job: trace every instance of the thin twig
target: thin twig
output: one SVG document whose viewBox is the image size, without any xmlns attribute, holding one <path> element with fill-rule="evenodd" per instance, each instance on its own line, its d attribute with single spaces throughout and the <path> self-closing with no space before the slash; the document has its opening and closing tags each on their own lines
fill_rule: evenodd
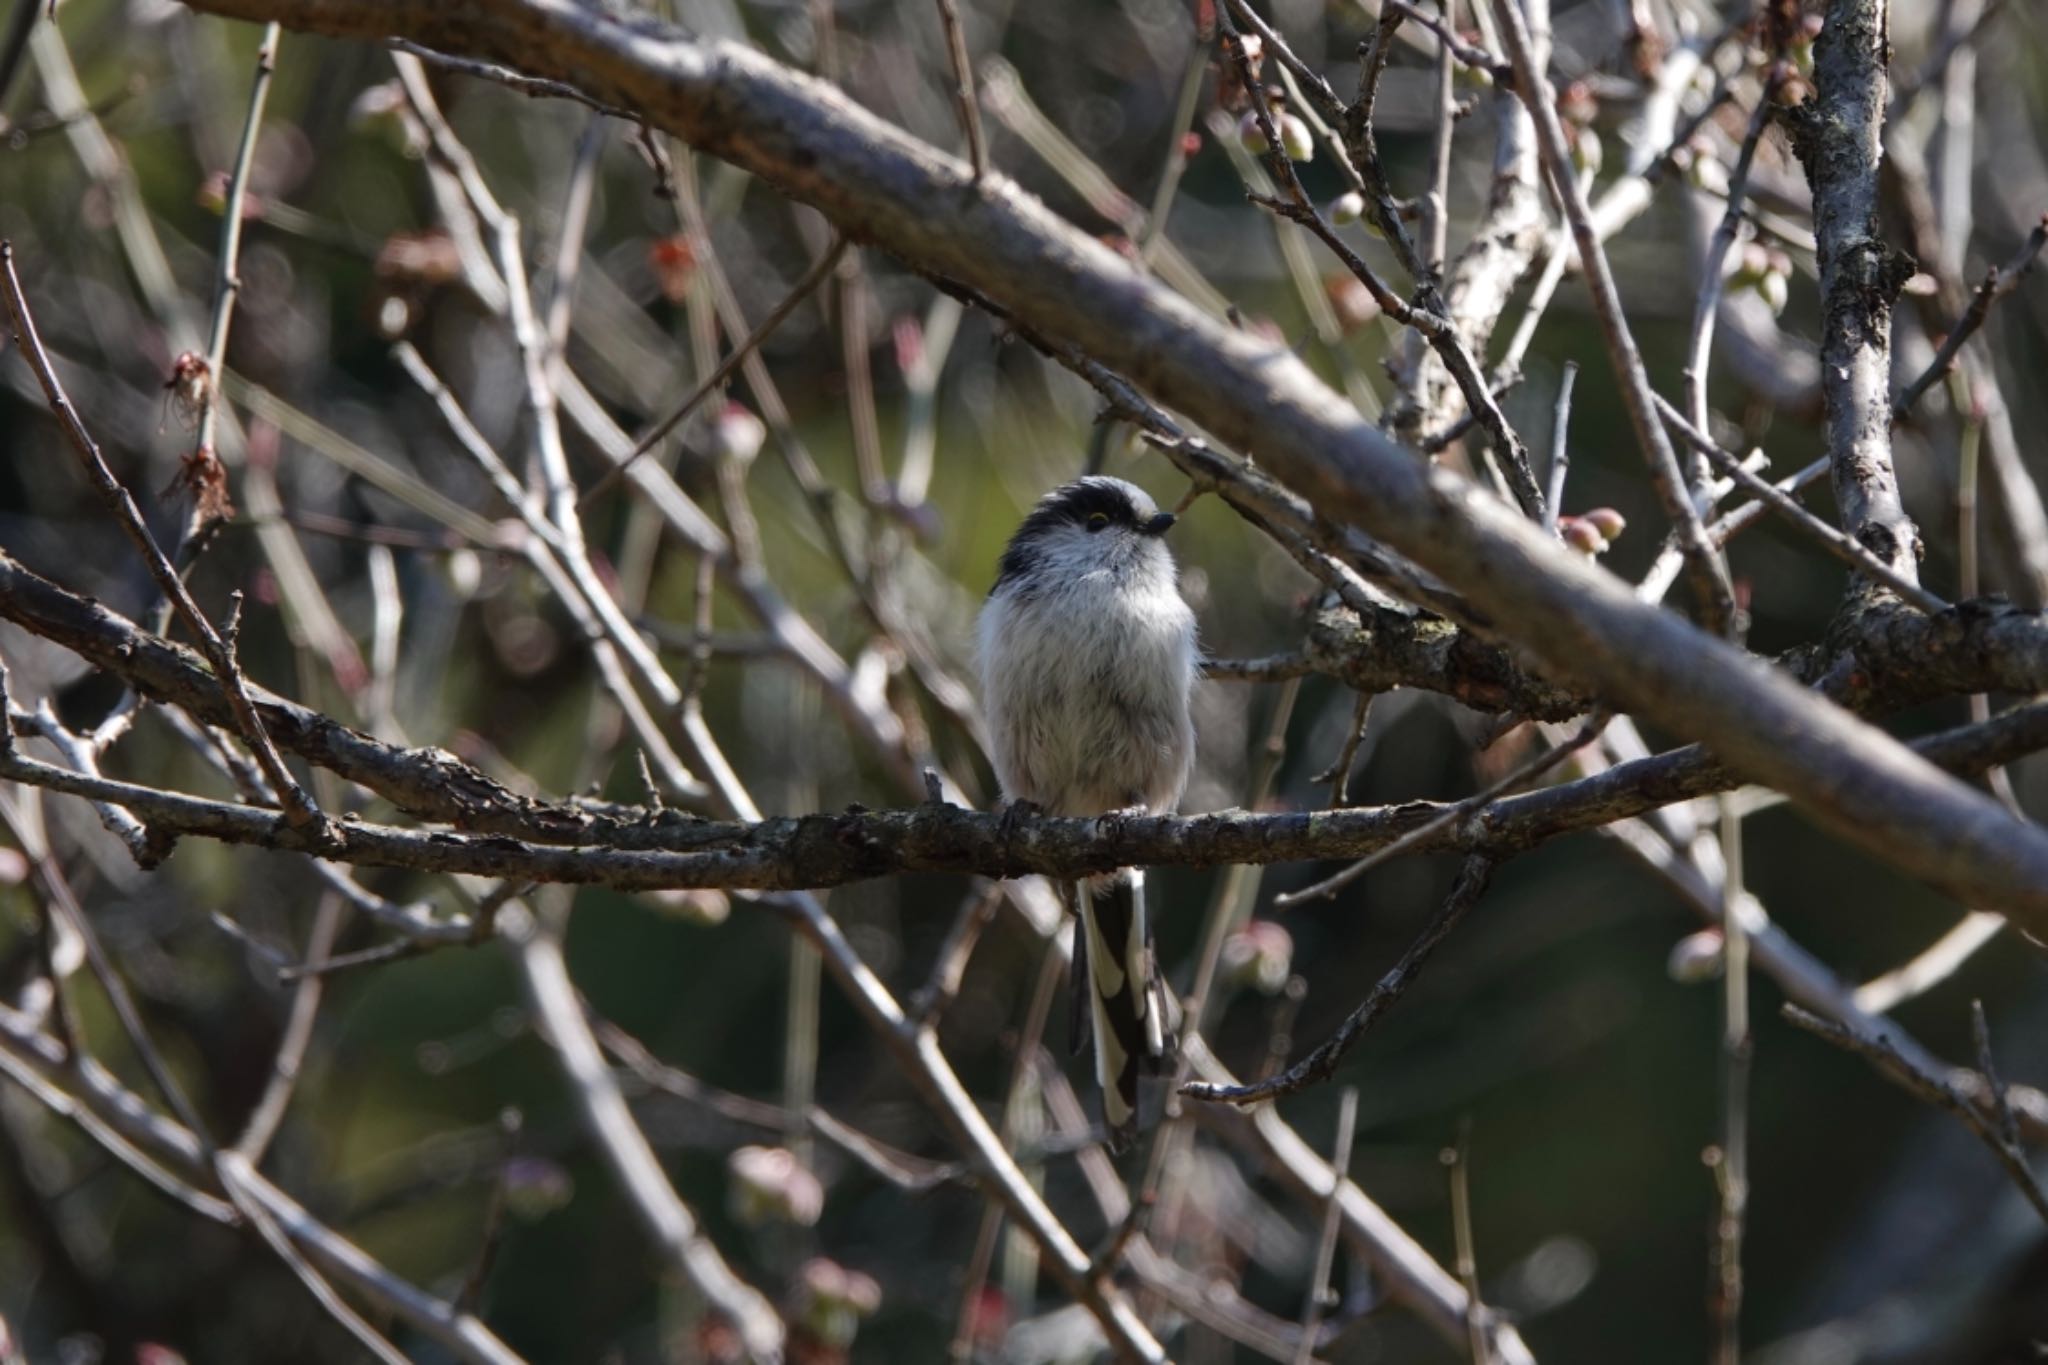
<svg viewBox="0 0 2048 1365">
<path fill-rule="evenodd" d="M 1406 991 L 1435 950 L 1487 888 L 1495 863 L 1483 854 L 1466 858 L 1447 898 L 1418 937 L 1328 1040 L 1286 1071 L 1250 1085 L 1228 1085 L 1191 1081 L 1180 1086 L 1180 1093 L 1200 1100 L 1225 1102 L 1241 1106 L 1294 1093 L 1328 1078 L 1351 1047 Z"/>
<path fill-rule="evenodd" d="M 1564 497 L 1569 460 L 1568 433 L 1573 391 L 1579 368 L 1576 361 L 1565 361 L 1554 408 L 1550 459 L 1548 469 L 1548 488 L 1545 502 L 1543 524 L 1546 531 L 1555 531 Z"/>
<path fill-rule="evenodd" d="M 835 235 L 832 242 L 785 296 L 721 362 L 677 407 L 643 434 L 635 443 L 631 452 L 610 469 L 578 499 L 579 510 L 587 508 L 591 501 L 614 485 L 639 458 L 648 452 L 748 361 L 758 348 L 779 326 L 834 270 L 849 243 L 843 235 Z"/>
<path fill-rule="evenodd" d="M 1296 650 L 1256 658 L 1238 659 L 1204 659 L 1201 664 L 1202 675 L 1207 679 L 1260 682 L 1278 682 L 1307 675 L 1317 670 L 1305 653 Z"/>
<path fill-rule="evenodd" d="M 937 954 L 927 982 L 905 1002 L 909 1014 L 922 1025 L 932 1026 L 957 996 L 975 946 L 983 930 L 991 923 L 1003 897 L 1000 883 L 990 882 L 964 902 Z"/>
<path fill-rule="evenodd" d="M 954 84 L 953 93 L 957 112 L 967 139 L 974 173 L 972 184 L 978 185 L 989 169 L 967 45 L 955 0 L 936 0 L 942 22 Z"/>
<path fill-rule="evenodd" d="M 1573 168 L 1550 83 L 1535 63 L 1534 48 L 1520 7 L 1511 0 L 1491 0 L 1494 16 L 1515 67 L 1516 88 L 1536 127 L 1539 149 L 1557 199 L 1572 230 L 1596 312 L 1634 432 L 1648 464 L 1651 481 L 1666 514 L 1677 531 L 1706 629 L 1724 635 L 1734 619 L 1734 597 L 1727 571 L 1706 538 L 1699 514 L 1687 492 L 1680 465 L 1654 409 L 1654 393 L 1620 300 L 1614 276 Z"/>
<path fill-rule="evenodd" d="M 1739 1365 L 1741 1311 L 1744 1289 L 1742 1256 L 1749 1189 L 1749 1096 L 1753 1049 L 1749 1001 L 1749 939 L 1742 911 L 1744 880 L 1740 816 L 1730 795 L 1719 797 L 1722 860 L 1723 1020 L 1720 1097 L 1722 1125 L 1713 1169 L 1719 1199 L 1714 1255 L 1715 1287 L 1710 1303 L 1718 1365 Z"/>
<path fill-rule="evenodd" d="M 1448 1169 L 1456 1272 L 1465 1290 L 1467 1342 L 1472 1365 L 1491 1365 L 1493 1358 L 1487 1328 L 1488 1314 L 1480 1291 L 1470 1194 L 1470 1117 L 1460 1119 L 1455 1143 L 1439 1155 Z"/>
<path fill-rule="evenodd" d="M 2017 1150 L 2019 1146 L 2019 1132 L 2017 1120 L 2009 1101 L 2007 1087 L 1996 1070 L 1992 1053 L 1988 1023 L 1981 999 L 1972 999 L 1972 1029 L 1979 1071 L 1992 1102 L 1992 1107 L 1997 1119 L 1997 1134 L 2000 1141 L 2007 1149 Z"/>
<path fill-rule="evenodd" d="M 1330 807 L 1339 809 L 1349 803 L 1348 784 L 1357 753 L 1366 733 L 1372 704 L 1379 693 L 1361 689 L 1357 694 L 1353 713 L 1337 756 L 1328 769 L 1314 776 L 1311 781 L 1326 781 L 1331 783 Z"/>
<path fill-rule="evenodd" d="M 298 1249 L 269 1211 L 253 1196 L 246 1183 L 254 1171 L 254 1163 L 234 1150 L 220 1151 L 215 1164 L 222 1189 L 261 1238 L 302 1283 L 320 1306 L 353 1336 L 362 1347 L 385 1365 L 410 1365 L 410 1358 L 400 1351 L 340 1296 L 331 1283 Z"/>
<path fill-rule="evenodd" d="M 1660 417 L 1684 440 L 1737 485 L 1747 491 L 1802 534 L 1855 571 L 1884 584 L 1900 598 L 1931 614 L 1947 610 L 1950 605 L 1942 598 L 1894 570 L 1853 537 L 1815 517 L 1792 496 L 1746 469 L 1741 459 L 1718 445 L 1709 435 L 1686 420 L 1679 410 L 1661 395 L 1653 395 Z"/>
<path fill-rule="evenodd" d="M 281 33 L 280 23 L 273 21 L 265 27 L 257 50 L 256 67 L 245 123 L 222 206 L 223 221 L 217 262 L 214 299 L 207 343 L 204 391 L 195 444 L 202 457 L 214 447 L 220 397 L 219 383 L 225 367 L 226 351 L 234 307 L 240 290 L 239 259 L 246 194 Z M 195 499 L 195 524 L 201 504 Z"/>
<path fill-rule="evenodd" d="M 295 827 L 308 827 L 317 835 L 327 823 L 290 773 L 256 713 L 238 662 L 186 589 L 149 530 L 130 494 L 115 478 L 70 401 L 37 332 L 15 267 L 12 243 L 0 239 L 0 268 L 3 272 L 16 340 L 29 362 L 97 494 L 140 553 L 156 585 L 174 605 L 180 618 L 200 641 L 234 711 L 237 726 L 278 795 L 288 821 Z"/>
<path fill-rule="evenodd" d="M 1392 12 L 1429 30 L 1438 39 L 1440 49 L 1468 67 L 1502 79 L 1511 79 L 1512 68 L 1501 58 L 1462 39 L 1445 19 L 1401 0 L 1384 0 L 1383 13 Z"/>
<path fill-rule="evenodd" d="M 500 921 L 505 936 L 512 941 L 531 1004 L 558 1056 L 586 1123 L 650 1238 L 716 1309 L 732 1323 L 753 1358 L 765 1362 L 781 1359 L 785 1334 L 782 1320 L 762 1294 L 736 1276 L 702 1231 L 695 1216 L 676 1193 L 626 1105 L 613 1074 L 607 1066 L 572 987 L 556 932 L 523 906 L 513 905 L 501 912 Z"/>
<path fill-rule="evenodd" d="M 2004 266 L 1991 268 L 1974 292 L 1970 305 L 1947 336 L 1925 370 L 1901 390 L 1893 405 L 1893 421 L 1903 420 L 1917 404 L 1921 397 L 1952 370 L 1964 345 L 1983 326 L 1993 302 L 2011 292 L 2032 268 L 2044 245 L 2048 245 L 2048 217 L 2044 217 L 2029 234 L 2021 249 Z"/>
<path fill-rule="evenodd" d="M 303 973 L 294 991 L 287 1022 L 272 1062 L 271 1078 L 231 1149 L 258 1167 L 281 1122 L 299 1079 L 324 990 L 324 979 L 319 973 Z M 321 897 L 307 940 L 305 956 L 310 963 L 327 959 L 347 917 L 347 901 L 331 891 Z"/>
<path fill-rule="evenodd" d="M 1953 1113 L 1991 1150 L 2044 1222 L 2048 1222 L 2048 1195 L 2033 1172 L 2026 1151 L 2005 1142 L 2001 1134 L 2002 1118 L 1995 1111 L 1987 1113 L 1981 1100 L 1965 1092 L 1950 1078 L 1921 1070 L 1906 1060 L 1887 1038 L 1865 1036 L 1789 1002 L 1780 1008 L 1787 1021 L 1869 1062 L 1891 1081 L 1923 1101 Z"/>
<path fill-rule="evenodd" d="M 1967 913 L 1943 935 L 1903 964 L 1871 979 L 1856 988 L 1854 999 L 1857 1006 L 1874 1014 L 1888 1013 L 1900 1004 L 1924 994 L 1952 976 L 1967 961 L 2006 927 L 2006 918 L 1993 912 L 1975 911 Z"/>
<path fill-rule="evenodd" d="M 1438 0 L 1444 11 L 1445 22 L 1434 30 L 1439 37 L 1433 137 L 1428 174 L 1429 189 L 1423 201 L 1424 264 L 1431 275 L 1441 280 L 1448 249 L 1449 187 L 1455 120 L 1452 41 L 1449 35 L 1454 0 Z"/>
<path fill-rule="evenodd" d="M 527 75 L 487 61 L 442 52 L 408 39 L 396 37 L 385 40 L 388 47 L 435 65 L 498 84 L 530 98 L 549 98 L 569 100 L 629 123 L 637 122 L 641 117 L 630 110 L 600 101 L 576 86 L 565 82 Z"/>
<path fill-rule="evenodd" d="M 1444 809 L 1425 822 L 1384 847 L 1327 878 L 1306 887 L 1275 897 L 1275 907 L 1284 908 L 1313 899 L 1328 897 L 1363 874 L 1430 840 L 1434 835 L 1475 815 L 1498 797 L 1542 775 L 1597 738 L 1609 718 L 1604 714 L 1591 717 L 1577 735 L 1521 764 L 1474 795 Z"/>
<path fill-rule="evenodd" d="M 1707 424 L 1707 379 L 1716 315 L 1723 286 L 1724 262 L 1739 233 L 1752 163 L 1763 134 L 1771 121 L 1777 81 L 1767 81 L 1752 115 L 1729 180 L 1726 208 L 1703 257 L 1684 374 L 1686 409 L 1694 426 L 1705 431 Z M 1689 481 L 1696 502 L 1702 500 L 1706 477 L 1704 460 L 1694 459 Z"/>
<path fill-rule="evenodd" d="M 1356 1086 L 1347 1086 L 1341 1091 L 1334 1144 L 1329 1165 L 1335 1177 L 1323 1214 L 1293 1365 L 1309 1365 L 1313 1358 L 1322 1315 L 1327 1304 L 1335 1299 L 1335 1289 L 1329 1283 L 1341 1221 L 1340 1192 L 1348 1174 L 1357 1114 L 1358 1092 Z"/>
</svg>

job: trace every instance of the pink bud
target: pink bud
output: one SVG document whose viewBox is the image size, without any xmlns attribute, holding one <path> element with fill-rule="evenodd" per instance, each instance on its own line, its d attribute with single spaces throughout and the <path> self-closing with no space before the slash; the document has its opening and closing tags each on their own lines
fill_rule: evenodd
<svg viewBox="0 0 2048 1365">
<path fill-rule="evenodd" d="M 713 426 L 712 453 L 721 460 L 734 460 L 742 464 L 750 463 L 758 454 L 766 439 L 767 429 L 761 419 L 743 405 L 736 402 L 728 402 Z"/>
<path fill-rule="evenodd" d="M 1625 530 L 1626 522 L 1621 513 L 1610 507 L 1600 507 L 1588 511 L 1580 515 L 1580 519 L 1592 525 L 1605 540 L 1614 541 Z"/>
</svg>

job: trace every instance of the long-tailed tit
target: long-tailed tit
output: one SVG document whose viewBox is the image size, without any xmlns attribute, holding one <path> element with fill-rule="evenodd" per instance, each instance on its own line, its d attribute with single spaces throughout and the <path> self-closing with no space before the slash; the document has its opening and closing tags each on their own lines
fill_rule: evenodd
<svg viewBox="0 0 2048 1365">
<path fill-rule="evenodd" d="M 1116 478 L 1088 476 L 1046 494 L 1011 538 L 979 621 L 981 694 L 996 774 L 1007 798 L 1067 817 L 1173 809 L 1189 777 L 1194 744 L 1189 698 L 1198 667 L 1195 621 L 1178 588 L 1175 562 L 1161 536 L 1174 522 L 1140 488 Z M 1139 1072 L 1156 1068 L 1164 1054 L 1162 1005 L 1153 969 L 1141 869 L 1122 870 L 1077 886 L 1082 931 L 1076 936 L 1076 979 L 1087 979 L 1095 1060 L 1112 1150 L 1121 1150 L 1135 1131 Z"/>
</svg>

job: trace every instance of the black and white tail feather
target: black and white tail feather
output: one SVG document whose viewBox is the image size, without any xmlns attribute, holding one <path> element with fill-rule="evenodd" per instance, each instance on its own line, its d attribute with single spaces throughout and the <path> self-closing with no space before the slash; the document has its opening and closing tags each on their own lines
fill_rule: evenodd
<svg viewBox="0 0 2048 1365">
<path fill-rule="evenodd" d="M 1189 700 L 1198 660 L 1193 616 L 1178 591 L 1176 567 L 1160 535 L 1173 523 L 1142 490 L 1122 480 L 1091 476 L 1055 489 L 1041 500 L 1011 539 L 978 626 L 982 697 L 993 762 L 1005 796 L 1062 816 L 1172 810 L 1185 787 L 1194 750 Z M 1076 887 L 1080 921 L 1076 939 L 1077 1016 L 1089 1024 L 1111 1148 L 1120 1151 L 1136 1132 L 1139 1079 L 1165 1057 L 1166 1001 L 1153 966 L 1142 870 L 1123 869 Z"/>
<path fill-rule="evenodd" d="M 1162 1069 L 1166 1054 L 1162 995 L 1153 965 L 1143 870 L 1125 868 L 1100 884 L 1076 883 L 1080 914 L 1075 942 L 1076 1052 L 1092 1037 L 1096 1075 L 1102 1092 L 1105 1122 L 1112 1150 L 1121 1151 L 1136 1133 L 1139 1080 Z"/>
</svg>

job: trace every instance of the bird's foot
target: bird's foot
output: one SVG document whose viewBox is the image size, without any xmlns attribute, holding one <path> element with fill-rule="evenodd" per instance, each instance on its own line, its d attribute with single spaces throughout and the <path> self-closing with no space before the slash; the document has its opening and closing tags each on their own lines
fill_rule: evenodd
<svg viewBox="0 0 2048 1365">
<path fill-rule="evenodd" d="M 1003 847 L 1006 852 L 1023 828 L 1044 814 L 1043 808 L 1033 801 L 1022 799 L 1013 799 L 1003 805 L 998 818 L 998 832 Z"/>
</svg>

